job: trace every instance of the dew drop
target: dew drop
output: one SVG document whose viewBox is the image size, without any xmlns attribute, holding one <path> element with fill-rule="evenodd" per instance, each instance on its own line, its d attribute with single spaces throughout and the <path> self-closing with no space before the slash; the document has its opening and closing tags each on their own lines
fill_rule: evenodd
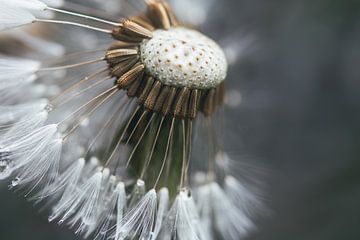
<svg viewBox="0 0 360 240">
<path fill-rule="evenodd" d="M 53 106 L 50 104 L 48 104 L 45 108 L 45 109 L 47 112 L 51 112 L 53 110 Z"/>
<path fill-rule="evenodd" d="M 11 186 L 14 187 L 15 187 L 19 185 L 21 180 L 19 177 L 17 177 L 12 181 Z"/>
</svg>

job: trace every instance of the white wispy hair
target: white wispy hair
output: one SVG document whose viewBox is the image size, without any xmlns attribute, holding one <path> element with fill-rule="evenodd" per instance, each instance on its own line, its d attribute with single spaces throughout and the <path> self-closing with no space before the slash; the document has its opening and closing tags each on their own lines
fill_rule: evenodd
<svg viewBox="0 0 360 240">
<path fill-rule="evenodd" d="M 167 213 L 169 205 L 169 190 L 166 188 L 161 188 L 158 194 L 158 198 L 159 200 L 155 223 L 154 229 L 151 234 L 151 240 L 155 240 L 157 239 L 162 227 L 163 223 L 163 221 Z"/>
<path fill-rule="evenodd" d="M 197 204 L 197 208 L 200 214 L 202 225 L 205 226 L 207 239 L 214 239 L 213 231 L 220 233 L 223 239 L 232 240 L 237 240 L 247 234 L 254 226 L 254 225 L 250 218 L 243 209 L 238 207 L 232 200 L 216 182 L 212 182 L 196 189 Z"/>
<path fill-rule="evenodd" d="M 134 237 L 139 236 L 139 239 L 151 239 L 151 233 L 154 226 L 156 212 L 157 210 L 157 197 L 156 190 L 152 189 L 127 213 L 120 223 L 118 223 L 115 235 L 115 240 L 124 240 L 132 236 Z"/>
<path fill-rule="evenodd" d="M 169 239 L 188 240 L 206 240 L 205 234 L 202 228 L 198 212 L 196 208 L 195 203 L 193 198 L 188 191 L 182 190 L 177 196 L 166 218 L 161 231 L 159 238 L 163 240 Z"/>
<path fill-rule="evenodd" d="M 232 176 L 229 175 L 224 178 L 224 191 L 226 194 L 237 207 L 237 208 L 241 209 L 250 216 L 256 214 L 260 212 L 266 212 L 264 204 L 259 193 L 253 188 L 251 188 Z"/>
<path fill-rule="evenodd" d="M 49 185 L 56 178 L 58 174 L 59 164 L 61 156 L 62 144 L 62 139 L 56 139 L 47 144 L 46 150 L 42 152 L 42 154 L 38 156 L 24 166 L 20 168 L 16 178 L 12 183 L 12 187 L 19 187 L 24 188 L 30 185 L 31 187 L 27 192 L 26 197 L 41 183 L 41 187 L 45 187 Z"/>
<path fill-rule="evenodd" d="M 46 0 L 42 1 L 36 0 L 10 0 L 12 1 L 4 0 L 0 0 L 1 7 L 0 12 L 0 30 L 5 30 L 14 28 L 29 24 L 35 22 L 37 19 L 37 17 L 51 18 L 55 15 L 52 11 L 46 11 L 52 9 L 48 7 L 60 7 L 64 4 L 64 0 Z"/>
<path fill-rule="evenodd" d="M 93 177 L 91 177 L 89 182 L 85 186 L 80 189 L 86 194 L 80 195 L 77 205 L 77 211 L 71 218 L 69 223 L 72 227 L 76 227 L 76 234 L 83 234 L 87 235 L 90 231 L 91 234 L 92 227 L 96 223 L 99 211 L 98 210 L 101 193 L 103 182 L 107 182 L 110 175 L 108 169 L 100 173 L 95 173 Z"/>
<path fill-rule="evenodd" d="M 10 123 L 13 123 L 18 121 L 24 117 L 29 115 L 36 114 L 44 110 L 49 103 L 48 100 L 44 99 L 40 99 L 32 102 L 25 103 L 16 105 L 0 106 L 0 129 L 2 129 L 9 126 Z M 2 126 L 5 125 L 6 123 L 6 126 Z"/>
<path fill-rule="evenodd" d="M 86 231 L 83 233 L 86 239 L 87 238 L 105 222 L 104 228 L 110 223 L 106 220 L 112 220 L 112 214 L 114 209 L 114 205 L 118 201 L 111 199 L 113 191 L 115 187 L 116 182 L 116 178 L 110 175 L 110 169 L 106 168 L 102 170 L 102 177 L 101 186 L 98 193 L 97 192 L 97 196 L 93 195 L 93 202 L 87 203 L 92 205 L 91 213 L 93 216 L 85 221 L 85 218 L 81 218 L 86 225 Z M 112 206 L 109 206 L 109 200 L 113 200 L 112 202 Z"/>
<path fill-rule="evenodd" d="M 76 231 L 79 234 L 83 233 L 91 222 L 94 221 L 95 213 L 96 211 L 94 207 L 99 198 L 98 198 L 101 187 L 101 183 L 103 178 L 103 173 L 98 171 L 82 183 L 80 180 L 77 184 L 76 182 L 65 191 L 61 199 L 58 203 L 53 209 L 53 213 L 49 216 L 49 221 L 53 221 L 56 219 L 60 218 L 59 223 L 60 224 L 67 222 L 71 227 L 75 227 L 77 224 Z"/>
<path fill-rule="evenodd" d="M 18 139 L 14 138 L 10 141 L 8 140 L 7 144 L 0 147 L 1 162 L 6 163 L 6 165 L 0 173 L 0 178 L 3 179 L 9 177 L 15 170 L 19 171 L 18 176 L 13 182 L 12 185 L 14 187 L 19 185 L 26 184 L 33 180 L 35 182 L 34 186 L 38 184 L 40 180 L 44 180 L 45 175 L 49 176 L 53 178 L 57 172 L 58 161 L 60 157 L 62 141 L 58 138 L 57 125 L 48 125 L 37 129 L 29 133 Z"/>
<path fill-rule="evenodd" d="M 23 58 L 5 57 L 0 57 L 0 91 L 6 89 L 17 87 L 31 82 L 35 80 L 37 76 L 36 75 L 36 71 L 38 71 L 41 65 L 41 63 L 37 61 L 22 59 Z M 0 21 L 0 27 L 1 25 L 1 20 Z"/>
<path fill-rule="evenodd" d="M 47 7 L 47 5 L 41 1 L 37 0 L 13 0 L 9 1 L 5 0 L 0 0 L 0 4 L 19 9 L 22 9 L 30 11 L 38 11 L 45 10 Z"/>
<path fill-rule="evenodd" d="M 3 124 L 0 127 L 2 131 L 1 132 L 0 141 L 0 145 L 7 146 L 7 145 L 11 145 L 19 139 L 24 138 L 22 137 L 27 136 L 37 129 L 43 126 L 47 120 L 48 116 L 48 112 L 45 110 L 37 112 L 30 114 L 30 113 L 25 115 L 21 118 L 16 121 L 13 121 L 13 123 Z"/>
<path fill-rule="evenodd" d="M 44 98 L 44 96 L 48 97 L 53 95 L 48 95 L 48 89 L 44 84 L 28 83 L 26 84 L 18 87 L 5 89 L 1 90 L 0 88 L 0 99 L 1 105 L 12 105 L 21 104 L 25 102 L 30 102 L 35 100 L 33 99 L 37 99 Z M 25 90 L 26 94 L 23 94 Z"/>
<path fill-rule="evenodd" d="M 49 6 L 58 8 L 64 5 L 64 0 L 42 0 L 42 2 Z"/>
<path fill-rule="evenodd" d="M 190 189 L 180 191 L 172 203 L 168 189 L 164 187 L 157 192 L 153 188 L 148 192 L 144 181 L 135 179 L 115 169 L 112 177 L 108 168 L 99 167 L 106 162 L 90 155 L 100 157 L 96 151 L 86 152 L 89 140 L 92 140 L 100 125 L 104 123 L 103 116 L 107 116 L 108 110 L 104 110 L 91 118 L 85 115 L 91 107 L 84 109 L 84 118 L 78 119 L 82 114 L 71 115 L 71 109 L 77 110 L 88 99 L 95 99 L 93 94 L 109 86 L 113 87 L 114 81 L 107 81 L 95 88 L 88 87 L 90 91 L 77 96 L 79 89 L 73 89 L 72 94 L 62 95 L 72 83 L 83 78 L 89 85 L 93 81 L 91 73 L 107 66 L 106 62 L 99 63 L 96 67 L 81 63 L 82 56 L 76 55 L 51 60 L 59 60 L 65 64 L 56 63 L 54 67 L 49 60 L 49 67 L 41 69 L 41 62 L 0 56 L 0 142 L 0 179 L 7 178 L 12 175 L 16 176 L 11 186 L 17 188 L 29 188 L 26 195 L 32 194 L 30 200 L 52 207 L 52 213 L 48 221 L 56 221 L 60 224 L 66 224 L 75 229 L 76 233 L 86 238 L 93 237 L 98 240 L 113 239 L 167 240 L 171 239 L 188 240 L 213 240 L 213 228 L 222 228 L 224 232 L 217 231 L 227 239 L 238 239 L 243 233 L 245 214 L 250 209 L 246 204 L 254 200 L 250 192 L 246 191 L 246 187 L 235 179 L 226 177 L 223 189 L 215 183 L 207 185 L 192 197 Z M 0 30 L 12 28 L 36 22 L 71 24 L 111 34 L 109 29 L 102 29 L 87 25 L 59 20 L 47 21 L 56 12 L 82 18 L 85 23 L 92 17 L 61 9 L 53 9 L 64 5 L 64 0 L 0 0 Z M 64 54 L 64 49 L 56 44 L 38 39 L 29 32 L 18 29 L 4 33 L 11 35 L 38 53 L 27 53 L 35 59 L 45 59 L 44 55 L 55 56 Z M 89 33 L 77 32 L 80 37 L 79 42 L 92 45 L 91 50 L 98 46 L 98 37 Z M 53 108 L 48 100 L 33 101 L 33 99 L 43 98 L 54 96 L 60 104 L 69 99 L 69 107 L 64 104 L 62 109 L 53 101 Z M 105 148 L 100 151 L 106 151 L 107 138 L 112 139 L 105 133 L 95 144 Z M 80 124 L 78 129 L 72 127 L 84 119 L 89 119 L 89 125 Z M 131 117 L 131 111 L 117 115 L 124 119 Z M 68 71 L 73 62 L 83 68 Z M 95 18 L 91 20 L 105 23 L 110 22 Z M 45 125 L 49 122 L 60 122 L 59 125 Z M 59 91 L 51 95 L 53 85 Z M 57 128 L 64 130 L 65 136 L 60 135 Z M 200 1 L 208 6 L 214 1 Z M 69 121 L 62 122 L 64 116 L 69 116 Z M 198 21 L 204 21 L 204 16 L 199 15 Z M 198 213 L 197 205 L 201 211 L 201 219 Z M 202 4 L 196 8 L 201 11 Z M 113 130 L 118 133 L 120 127 Z M 114 125 L 119 125 L 116 118 Z M 126 188 L 130 191 L 127 197 Z M 227 208 L 221 205 L 224 201 Z M 111 26 L 119 26 L 116 22 Z M 94 57 L 91 52 L 90 61 Z M 196 196 L 201 197 L 197 202 Z M 133 107 L 129 104 L 128 110 Z M 239 221 L 241 229 L 237 225 Z"/>
<path fill-rule="evenodd" d="M 35 16 L 32 14 L 27 10 L 20 8 L 13 7 L 3 3 L 0 9 L 0 30 L 4 30 L 13 28 L 29 24 L 36 20 Z"/>
<path fill-rule="evenodd" d="M 78 182 L 82 172 L 85 165 L 85 159 L 77 159 L 79 160 L 75 161 L 71 164 L 60 174 L 57 177 L 52 184 L 48 185 L 45 187 L 38 193 L 32 197 L 32 200 L 38 202 L 45 199 L 46 198 L 53 197 L 66 196 L 65 192 L 66 193 L 68 193 L 67 189 L 72 187 L 69 185 L 75 184 Z"/>
<path fill-rule="evenodd" d="M 47 220 L 53 221 L 65 212 L 65 207 L 69 207 L 69 202 L 66 202 L 71 198 L 73 193 L 77 191 L 77 188 L 81 177 L 88 165 L 85 165 L 85 159 L 79 158 L 81 159 L 76 160 L 73 164 L 69 165 L 64 172 L 59 175 L 59 179 L 51 185 L 46 188 L 36 196 L 34 196 L 34 200 L 41 200 L 47 196 L 51 197 L 49 201 L 58 201 L 52 208 L 52 213 Z"/>
<path fill-rule="evenodd" d="M 122 182 L 118 182 L 116 185 L 116 181 L 117 180 L 113 179 L 107 191 L 103 196 L 103 201 L 100 202 L 101 205 L 99 209 L 99 217 L 96 224 L 94 224 L 93 229 L 97 229 L 95 233 L 95 239 L 100 240 L 105 240 L 111 236 L 111 231 L 118 221 L 120 223 L 124 216 L 126 209 L 126 199 L 125 184 Z"/>
</svg>

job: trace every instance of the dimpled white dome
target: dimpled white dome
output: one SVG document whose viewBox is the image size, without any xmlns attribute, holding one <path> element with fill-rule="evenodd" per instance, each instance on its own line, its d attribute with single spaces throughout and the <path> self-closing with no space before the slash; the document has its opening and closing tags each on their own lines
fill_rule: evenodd
<svg viewBox="0 0 360 240">
<path fill-rule="evenodd" d="M 226 78 L 227 68 L 227 63 L 224 52 L 215 42 L 202 34 L 196 31 L 184 28 L 173 28 L 169 30 L 158 30 L 154 31 L 152 39 L 144 41 L 141 45 L 141 58 L 146 67 L 147 72 L 166 85 L 177 87 L 186 87 L 194 89 L 207 89 L 216 87 Z"/>
</svg>

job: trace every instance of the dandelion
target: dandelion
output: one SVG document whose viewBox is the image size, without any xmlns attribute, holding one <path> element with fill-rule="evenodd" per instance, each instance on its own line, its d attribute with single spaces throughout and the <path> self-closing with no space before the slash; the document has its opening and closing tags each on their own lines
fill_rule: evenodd
<svg viewBox="0 0 360 240">
<path fill-rule="evenodd" d="M 228 66 L 225 54 L 219 45 L 209 38 L 178 20 L 168 3 L 158 0 L 136 1 L 140 10 L 120 20 L 116 15 L 67 1 L 14 0 L 10 1 L 0 0 L 0 30 L 4 30 L 1 35 L 0 42 L 15 39 L 23 44 L 24 49 L 6 49 L 6 51 L 16 50 L 16 56 L 0 55 L 0 179 L 12 179 L 10 187 L 25 194 L 28 198 L 36 203 L 50 208 L 49 221 L 68 226 L 84 238 L 99 239 L 183 240 L 240 239 L 255 227 L 251 218 L 255 210 L 261 206 L 258 196 L 229 169 L 222 139 L 222 120 L 225 101 L 225 82 Z M 35 29 L 42 29 L 52 37 L 36 34 Z M 123 2 L 121 12 L 126 13 L 130 6 Z M 72 50 L 88 46 L 87 50 Z"/>
</svg>

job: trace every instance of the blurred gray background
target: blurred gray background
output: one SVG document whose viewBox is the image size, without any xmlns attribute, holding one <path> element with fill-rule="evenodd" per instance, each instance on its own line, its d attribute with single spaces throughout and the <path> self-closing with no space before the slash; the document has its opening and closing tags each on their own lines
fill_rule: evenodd
<svg viewBox="0 0 360 240">
<path fill-rule="evenodd" d="M 245 154 L 256 156 L 253 163 L 267 169 L 266 180 L 267 189 L 266 202 L 273 215 L 258 219 L 258 231 L 250 234 L 248 240 L 360 240 L 360 62 L 360 0 L 217 0 L 211 9 L 211 16 L 202 27 L 204 31 L 216 39 L 222 39 L 236 45 L 237 37 L 245 35 L 255 36 L 254 47 L 249 55 L 230 68 L 228 87 L 240 91 L 242 102 L 239 108 L 232 110 L 228 117 L 233 129 L 242 140 L 241 146 L 230 146 Z M 4 182 L 0 187 L 0 240 L 67 240 L 76 239 L 70 231 L 47 223 L 47 217 L 41 214 L 20 196 L 8 191 Z"/>
</svg>

